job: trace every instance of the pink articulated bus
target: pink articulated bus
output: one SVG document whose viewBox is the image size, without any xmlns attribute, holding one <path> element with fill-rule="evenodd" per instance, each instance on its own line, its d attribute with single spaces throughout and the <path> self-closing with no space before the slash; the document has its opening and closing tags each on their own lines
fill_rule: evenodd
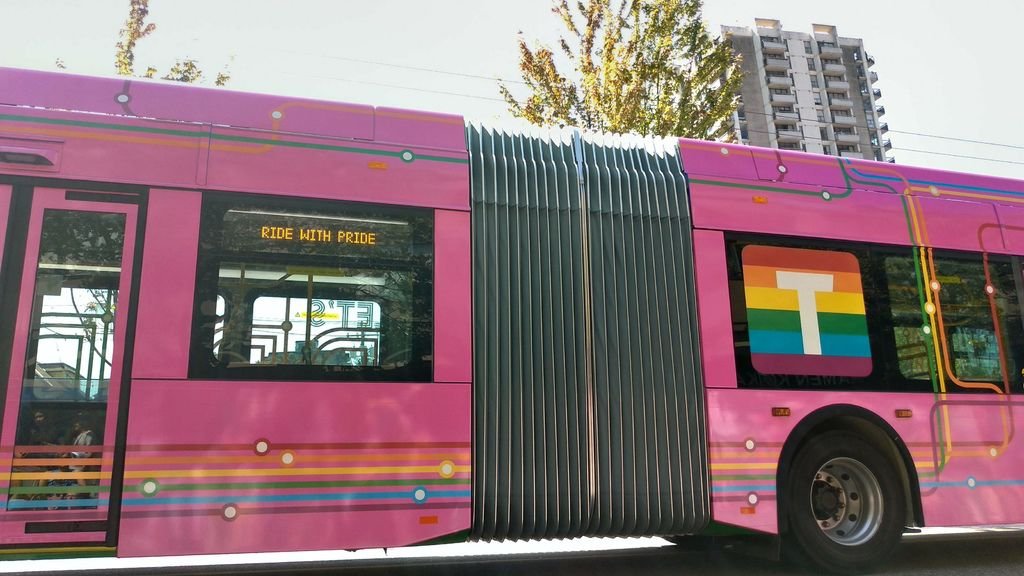
<svg viewBox="0 0 1024 576">
<path fill-rule="evenodd" d="M 1024 182 L 721 143 L 595 135 L 566 130 L 530 135 L 469 124 L 456 116 L 127 80 L 0 69 L 0 399 L 1 544 L 3 557 L 148 556 L 393 547 L 433 542 L 742 532 L 768 535 L 822 568 L 849 573 L 881 561 L 912 527 L 1024 523 L 1024 446 L 1015 434 L 1024 386 L 1024 276 Z"/>
</svg>

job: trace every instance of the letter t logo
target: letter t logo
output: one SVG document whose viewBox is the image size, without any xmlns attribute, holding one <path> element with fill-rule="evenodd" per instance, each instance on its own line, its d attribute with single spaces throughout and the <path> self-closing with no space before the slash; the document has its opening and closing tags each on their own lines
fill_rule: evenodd
<svg viewBox="0 0 1024 576">
<path fill-rule="evenodd" d="M 819 292 L 832 292 L 834 277 L 830 274 L 824 274 L 784 271 L 776 271 L 777 288 L 797 291 L 799 313 L 803 346 L 803 354 L 808 355 L 821 355 L 822 351 L 815 294 Z"/>
</svg>

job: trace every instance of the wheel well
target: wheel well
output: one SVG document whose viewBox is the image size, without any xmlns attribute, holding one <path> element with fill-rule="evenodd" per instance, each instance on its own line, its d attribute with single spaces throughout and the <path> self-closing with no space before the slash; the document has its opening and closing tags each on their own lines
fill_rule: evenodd
<svg viewBox="0 0 1024 576">
<path fill-rule="evenodd" d="M 779 534 L 785 533 L 788 529 L 785 512 L 786 506 L 784 499 L 786 476 L 793 458 L 809 439 L 824 432 L 840 430 L 854 433 L 878 448 L 884 454 L 899 473 L 907 505 L 905 512 L 907 526 L 924 526 L 918 475 L 908 450 L 896 431 L 887 423 L 875 414 L 862 408 L 849 405 L 835 405 L 819 409 L 806 417 L 793 429 L 781 452 L 777 476 L 777 491 L 779 518 Z"/>
</svg>

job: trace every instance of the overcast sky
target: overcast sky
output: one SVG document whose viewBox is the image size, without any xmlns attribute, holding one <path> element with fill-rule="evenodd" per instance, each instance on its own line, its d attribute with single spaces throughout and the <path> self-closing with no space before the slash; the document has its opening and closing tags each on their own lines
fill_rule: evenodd
<svg viewBox="0 0 1024 576">
<path fill-rule="evenodd" d="M 139 43 L 136 62 L 140 71 L 150 64 L 165 72 L 176 56 L 198 58 L 210 77 L 227 66 L 233 89 L 459 113 L 482 121 L 508 118 L 494 78 L 517 79 L 516 33 L 552 42 L 560 31 L 547 0 L 490 1 L 486 0 L 376 1 L 329 0 L 152 0 L 150 21 L 158 24 L 155 34 Z M 811 31 L 811 23 L 835 24 L 842 36 L 863 38 L 868 52 L 874 57 L 897 162 L 1024 178 L 1024 123 L 1019 95 L 1024 94 L 1024 77 L 1014 63 L 1020 51 L 1017 9 L 1012 1 L 903 0 L 846 2 L 812 0 L 706 0 L 705 17 L 716 34 L 722 24 L 752 26 L 755 17 L 780 19 L 787 30 Z M 0 65 L 51 70 L 59 57 L 71 72 L 110 75 L 113 70 L 114 43 L 127 13 L 128 0 L 0 0 Z M 1004 144 L 993 146 L 913 135 L 909 132 Z M 1000 159 L 1002 163 L 928 154 L 912 150 Z"/>
</svg>

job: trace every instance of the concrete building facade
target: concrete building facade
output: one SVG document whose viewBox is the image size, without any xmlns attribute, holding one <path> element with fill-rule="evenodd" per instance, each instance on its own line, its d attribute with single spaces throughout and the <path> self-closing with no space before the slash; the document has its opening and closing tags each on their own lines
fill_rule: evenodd
<svg viewBox="0 0 1024 576">
<path fill-rule="evenodd" d="M 871 69 L 875 60 L 865 52 L 862 39 L 839 37 L 835 26 L 814 24 L 812 33 L 785 31 L 778 20 L 756 19 L 754 28 L 723 26 L 723 36 L 741 57 L 743 77 L 740 105 L 732 120 L 736 139 L 751 145 L 892 162 L 891 145 L 885 136 L 889 126 L 880 120 L 886 110 L 878 102 L 882 92 L 873 86 L 879 77 Z"/>
</svg>

